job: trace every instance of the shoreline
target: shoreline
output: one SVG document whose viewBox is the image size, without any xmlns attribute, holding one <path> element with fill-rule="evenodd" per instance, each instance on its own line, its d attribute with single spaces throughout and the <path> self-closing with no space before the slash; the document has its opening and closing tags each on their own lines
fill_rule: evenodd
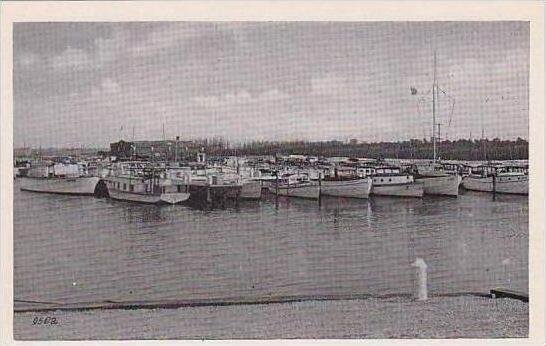
<svg viewBox="0 0 546 346">
<path fill-rule="evenodd" d="M 241 339 L 357 338 L 523 338 L 528 336 L 529 324 L 529 303 L 509 298 L 492 298 L 466 295 L 462 296 L 434 296 L 422 302 L 405 297 L 371 298 L 348 300 L 320 300 L 265 304 L 186 307 L 168 309 L 117 309 L 78 311 L 20 312 L 14 313 L 14 336 L 16 340 L 157 339 Z M 34 317 L 55 317 L 59 324 L 54 326 L 32 325 Z"/>
</svg>

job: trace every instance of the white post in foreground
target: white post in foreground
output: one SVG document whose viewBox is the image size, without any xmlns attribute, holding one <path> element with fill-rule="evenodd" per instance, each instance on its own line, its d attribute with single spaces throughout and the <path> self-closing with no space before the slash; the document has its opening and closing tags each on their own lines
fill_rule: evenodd
<svg viewBox="0 0 546 346">
<path fill-rule="evenodd" d="M 421 301 L 427 300 L 428 296 L 427 291 L 427 265 L 422 258 L 417 258 L 412 266 L 416 267 L 416 273 L 415 298 Z"/>
</svg>

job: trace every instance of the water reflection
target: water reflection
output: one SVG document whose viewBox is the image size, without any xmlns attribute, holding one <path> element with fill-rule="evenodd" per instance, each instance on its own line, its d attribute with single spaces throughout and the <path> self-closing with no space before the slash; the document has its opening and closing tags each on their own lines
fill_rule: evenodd
<svg viewBox="0 0 546 346">
<path fill-rule="evenodd" d="M 396 198 L 374 196 L 368 200 L 325 197 L 320 201 L 267 196 L 260 201 L 244 201 L 221 208 L 201 208 L 189 205 L 159 206 L 134 204 L 85 197 L 63 198 L 14 191 L 15 294 L 48 300 L 66 298 L 86 300 L 124 298 L 138 299 L 167 298 L 203 298 L 232 296 L 255 297 L 266 295 L 342 294 L 359 293 L 381 294 L 410 292 L 413 284 L 413 262 L 417 256 L 424 258 L 429 266 L 429 287 L 432 293 L 486 291 L 497 285 L 509 285 L 514 289 L 527 290 L 528 203 L 524 196 L 511 196 L 493 201 L 489 194 L 465 193 L 457 198 Z M 75 272 L 79 285 L 75 288 L 71 286 Z"/>
</svg>

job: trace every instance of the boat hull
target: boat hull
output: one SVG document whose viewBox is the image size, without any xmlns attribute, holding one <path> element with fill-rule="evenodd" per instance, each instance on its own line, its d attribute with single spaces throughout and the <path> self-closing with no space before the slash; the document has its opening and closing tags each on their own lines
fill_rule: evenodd
<svg viewBox="0 0 546 346">
<path fill-rule="evenodd" d="M 458 196 L 459 192 L 458 193 L 459 188 L 462 178 L 458 175 L 444 175 L 446 176 L 441 176 L 418 178 L 417 177 L 416 182 L 421 182 L 424 186 L 424 194 L 431 195 Z"/>
<path fill-rule="evenodd" d="M 191 194 L 187 193 L 162 193 L 160 197 L 161 202 L 169 204 L 176 204 L 184 202 L 188 200 Z"/>
<path fill-rule="evenodd" d="M 209 185 L 206 183 L 199 182 L 199 183 L 192 182 L 188 187 L 188 191 L 190 194 L 190 201 L 201 203 L 206 202 L 211 202 L 214 204 L 219 203 L 221 204 L 229 200 L 231 201 L 235 201 L 239 199 L 241 194 L 242 186 L 240 185 Z"/>
<path fill-rule="evenodd" d="M 421 183 L 414 182 L 410 183 L 403 184 L 381 185 L 372 185 L 372 195 L 388 196 L 409 197 L 422 197 L 424 193 L 424 185 Z"/>
<path fill-rule="evenodd" d="M 59 178 L 40 178 L 22 177 L 20 189 L 24 191 L 47 193 L 57 194 L 78 195 L 93 195 L 100 178 L 96 177 Z"/>
<path fill-rule="evenodd" d="M 364 178 L 366 179 L 361 179 L 342 181 L 322 181 L 320 191 L 321 195 L 340 197 L 357 198 L 361 198 L 365 199 L 369 197 L 372 187 L 372 183 L 370 178 Z"/>
<path fill-rule="evenodd" d="M 243 182 L 240 194 L 240 198 L 243 199 L 260 199 L 261 195 L 262 185 L 260 181 L 245 181 L 247 182 Z"/>
<path fill-rule="evenodd" d="M 318 184 L 310 183 L 309 184 L 281 185 L 278 188 L 274 187 L 270 187 L 270 190 L 274 193 L 278 193 L 279 196 L 283 196 L 303 198 L 312 199 L 318 199 L 320 194 L 320 189 Z"/>
<path fill-rule="evenodd" d="M 134 193 L 122 191 L 115 189 L 110 188 L 108 192 L 109 193 L 109 197 L 115 200 L 147 204 L 174 204 L 181 203 L 189 199 L 190 195 L 189 193 L 166 193 L 154 195 L 150 194 L 144 194 Z"/>
<path fill-rule="evenodd" d="M 469 176 L 464 178 L 462 184 L 465 189 L 475 191 L 500 193 L 509 194 L 517 194 L 528 195 L 528 191 L 529 185 L 528 176 L 499 177 L 498 176 L 494 185 L 493 182 L 493 177 L 473 177 Z"/>
</svg>

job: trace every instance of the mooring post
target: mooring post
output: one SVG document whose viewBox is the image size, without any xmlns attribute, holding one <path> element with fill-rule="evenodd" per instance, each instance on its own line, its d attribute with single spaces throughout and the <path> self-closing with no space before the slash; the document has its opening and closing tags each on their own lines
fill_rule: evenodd
<svg viewBox="0 0 546 346">
<path fill-rule="evenodd" d="M 212 201 L 211 195 L 210 186 L 206 186 L 205 189 L 206 187 L 206 201 L 207 203 L 211 203 Z"/>
<path fill-rule="evenodd" d="M 322 176 L 320 170 L 318 174 L 319 176 L 319 182 L 318 180 L 319 186 L 319 200 L 318 198 L 319 204 L 319 208 L 321 205 L 321 195 L 322 197 L 321 188 L 321 179 L 322 181 L 321 176 Z"/>
<path fill-rule="evenodd" d="M 290 176 L 289 178 L 288 176 L 287 181 L 286 196 L 290 196 Z"/>
<path fill-rule="evenodd" d="M 427 284 L 427 265 L 422 258 L 417 258 L 412 265 L 417 268 L 415 272 L 416 278 L 415 292 L 414 294 L 416 299 L 420 301 L 424 301 L 428 299 Z"/>
<path fill-rule="evenodd" d="M 496 192 L 497 179 L 496 174 L 493 174 L 492 178 L 493 188 L 493 194 L 497 193 Z"/>
<path fill-rule="evenodd" d="M 276 208 L 278 208 L 278 204 L 279 188 L 279 184 L 278 171 L 275 171 L 275 175 L 276 179 L 275 184 L 275 200 Z"/>
</svg>

